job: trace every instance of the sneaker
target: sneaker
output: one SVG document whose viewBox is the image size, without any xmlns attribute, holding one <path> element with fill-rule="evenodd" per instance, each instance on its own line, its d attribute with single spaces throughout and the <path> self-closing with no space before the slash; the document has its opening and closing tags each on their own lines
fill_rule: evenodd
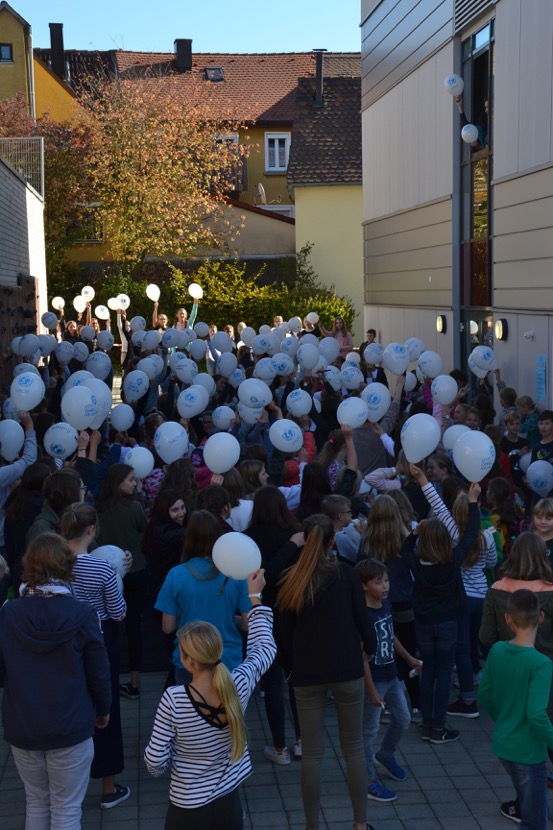
<svg viewBox="0 0 553 830">
<path fill-rule="evenodd" d="M 120 695 L 132 700 L 138 700 L 140 692 L 138 687 L 134 686 L 129 682 L 125 684 L 120 684 L 119 689 Z"/>
<path fill-rule="evenodd" d="M 279 753 L 273 746 L 266 746 L 263 752 L 264 757 L 269 760 L 278 765 L 289 765 L 291 762 L 290 750 L 286 747 Z"/>
<path fill-rule="evenodd" d="M 421 740 L 425 741 L 429 741 L 431 735 L 432 729 L 430 725 L 420 724 L 419 727 Z"/>
<path fill-rule="evenodd" d="M 369 784 L 367 791 L 367 799 L 383 802 L 391 802 L 397 799 L 397 793 L 389 790 L 382 785 L 379 781 L 376 780 Z"/>
<path fill-rule="evenodd" d="M 454 702 L 449 704 L 447 710 L 448 716 L 452 716 L 473 719 L 478 718 L 480 715 L 475 701 L 469 704 L 466 703 L 460 698 Z"/>
<path fill-rule="evenodd" d="M 293 745 L 293 754 L 294 758 L 299 759 L 303 758 L 302 757 L 302 744 L 301 739 L 296 741 L 295 741 Z"/>
<path fill-rule="evenodd" d="M 384 758 L 377 752 L 373 759 L 377 765 L 384 768 L 395 781 L 404 781 L 407 777 L 405 770 L 399 765 L 393 756 L 390 758 Z"/>
<path fill-rule="evenodd" d="M 455 741 L 459 739 L 460 735 L 459 731 L 455 730 L 451 730 L 444 728 L 432 728 L 429 739 L 432 744 L 442 744 Z"/>
<path fill-rule="evenodd" d="M 115 784 L 115 792 L 110 794 L 103 794 L 101 800 L 100 805 L 101 809 L 110 809 L 121 803 L 129 798 L 131 793 L 130 787 Z"/>
<path fill-rule="evenodd" d="M 500 805 L 500 811 L 503 816 L 517 823 L 521 823 L 520 805 L 518 800 L 519 799 L 505 802 Z"/>
<path fill-rule="evenodd" d="M 415 707 L 411 709 L 411 723 L 418 724 L 422 723 L 422 714 L 421 710 Z"/>
</svg>

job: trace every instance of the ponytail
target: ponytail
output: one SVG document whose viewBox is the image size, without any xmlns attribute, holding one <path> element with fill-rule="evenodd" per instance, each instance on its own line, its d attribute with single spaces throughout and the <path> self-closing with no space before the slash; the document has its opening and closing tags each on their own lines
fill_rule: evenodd
<svg viewBox="0 0 553 830">
<path fill-rule="evenodd" d="M 81 538 L 89 526 L 95 526 L 97 533 L 98 529 L 98 522 L 97 513 L 93 506 L 78 502 L 69 505 L 62 514 L 60 526 L 61 535 L 68 541 Z"/>
<path fill-rule="evenodd" d="M 283 611 L 290 611 L 299 614 L 307 604 L 314 605 L 315 596 L 319 587 L 328 573 L 338 568 L 337 560 L 330 554 L 328 550 L 334 537 L 334 529 L 333 524 L 329 517 L 323 514 L 316 514 L 309 517 L 304 524 L 306 536 L 306 541 L 298 560 L 295 565 L 288 569 L 280 582 L 281 586 L 277 601 L 277 607 Z"/>
</svg>

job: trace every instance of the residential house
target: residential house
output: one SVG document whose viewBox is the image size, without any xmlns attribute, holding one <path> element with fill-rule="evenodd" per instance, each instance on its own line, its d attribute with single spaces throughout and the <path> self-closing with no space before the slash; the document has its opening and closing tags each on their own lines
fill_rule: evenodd
<svg viewBox="0 0 553 830">
<path fill-rule="evenodd" d="M 553 230 L 553 5 L 535 0 L 432 0 L 431 4 L 408 0 L 362 0 L 362 115 L 363 135 L 365 320 L 379 330 L 382 342 L 399 341 L 416 334 L 445 358 L 444 369 L 465 365 L 475 343 L 492 343 L 505 382 L 550 408 L 553 402 L 550 375 L 553 335 Z M 463 118 L 453 97 L 444 89 L 444 79 L 454 72 L 464 79 Z M 465 120 L 478 127 L 478 139 L 469 146 L 460 137 Z"/>
</svg>

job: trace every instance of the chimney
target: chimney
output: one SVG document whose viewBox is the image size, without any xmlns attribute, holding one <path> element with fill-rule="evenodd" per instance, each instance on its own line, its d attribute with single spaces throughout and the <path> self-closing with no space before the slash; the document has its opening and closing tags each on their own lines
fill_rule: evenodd
<svg viewBox="0 0 553 830">
<path fill-rule="evenodd" d="M 321 107 L 324 105 L 323 91 L 324 75 L 324 52 L 328 51 L 324 49 L 313 49 L 315 56 L 316 65 L 315 78 L 316 86 L 314 106 Z"/>
<path fill-rule="evenodd" d="M 63 24 L 55 23 L 49 23 L 50 30 L 51 48 L 51 69 L 61 80 L 65 80 L 65 61 L 63 37 Z"/>
<path fill-rule="evenodd" d="M 192 39 L 175 39 L 174 44 L 175 49 L 176 67 L 177 71 L 182 73 L 185 72 L 190 72 L 192 69 Z"/>
</svg>

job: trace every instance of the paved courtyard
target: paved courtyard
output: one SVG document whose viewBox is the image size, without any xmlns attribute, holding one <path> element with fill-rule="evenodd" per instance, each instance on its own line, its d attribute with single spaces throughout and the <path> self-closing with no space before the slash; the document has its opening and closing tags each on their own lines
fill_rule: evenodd
<svg viewBox="0 0 553 830">
<path fill-rule="evenodd" d="M 500 815 L 497 805 L 513 795 L 509 781 L 501 766 L 489 751 L 491 723 L 484 715 L 477 720 L 456 719 L 454 726 L 461 730 L 461 739 L 452 745 L 436 746 L 420 741 L 417 727 L 412 724 L 403 741 L 399 759 L 410 775 L 405 782 L 383 781 L 400 794 L 391 805 L 367 801 L 367 819 L 379 830 L 507 830 L 515 825 Z M 142 761 L 143 749 L 149 737 L 153 716 L 163 687 L 164 673 L 143 674 L 140 702 L 121 699 L 127 768 L 119 781 L 131 785 L 132 795 L 128 801 L 108 811 L 99 810 L 100 783 L 92 780 L 84 804 L 83 826 L 88 830 L 162 830 L 168 795 L 168 776 L 156 780 L 149 776 Z M 245 828 L 273 828 L 301 830 L 305 827 L 299 785 L 299 761 L 284 767 L 276 767 L 261 755 L 269 734 L 264 714 L 263 701 L 257 693 L 251 700 L 247 716 L 254 772 L 242 789 L 242 800 L 247 813 Z M 335 711 L 329 703 L 327 714 L 327 754 L 324 764 L 321 830 L 351 830 L 352 822 L 343 765 L 339 752 Z M 24 793 L 6 743 L 0 743 L 0 827 L 4 830 L 21 830 L 24 826 Z"/>
</svg>

